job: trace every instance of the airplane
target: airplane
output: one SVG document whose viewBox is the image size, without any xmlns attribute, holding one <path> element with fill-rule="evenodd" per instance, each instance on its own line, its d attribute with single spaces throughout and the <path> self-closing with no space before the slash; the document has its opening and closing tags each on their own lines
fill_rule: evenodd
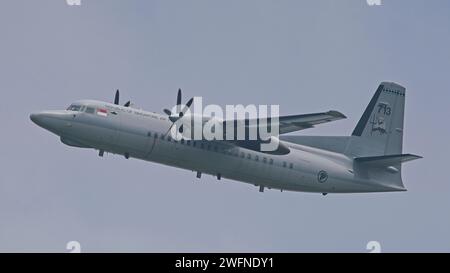
<svg viewBox="0 0 450 273">
<path fill-rule="evenodd" d="M 275 151 L 264 152 L 260 150 L 261 139 L 237 141 L 175 139 L 168 132 L 177 120 L 183 116 L 192 104 L 192 99 L 181 108 L 181 90 L 178 91 L 176 108 L 175 112 L 165 109 L 165 115 L 134 108 L 129 100 L 123 106 L 119 104 L 119 89 L 113 103 L 91 100 L 83 100 L 72 103 L 66 110 L 46 111 L 31 114 L 30 119 L 39 126 L 59 136 L 62 143 L 73 147 L 95 149 L 102 158 L 105 152 L 121 155 L 127 159 L 134 158 L 158 163 L 196 172 L 197 179 L 204 173 L 215 176 L 219 181 L 223 178 L 252 184 L 258 187 L 260 192 L 269 189 L 327 194 L 338 193 L 402 192 L 406 190 L 401 178 L 402 164 L 423 157 L 402 152 L 405 96 L 406 89 L 401 85 L 391 82 L 381 82 L 366 109 L 350 136 L 309 136 L 285 134 L 313 127 L 317 125 L 346 118 L 343 114 L 337 111 L 331 111 L 311 114 L 280 116 L 278 122 L 280 136 L 271 138 L 277 141 L 278 147 Z"/>
</svg>

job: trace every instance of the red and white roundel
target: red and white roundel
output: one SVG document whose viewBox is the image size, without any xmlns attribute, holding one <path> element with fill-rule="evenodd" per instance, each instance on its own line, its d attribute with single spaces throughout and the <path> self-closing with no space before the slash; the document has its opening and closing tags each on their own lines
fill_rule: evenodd
<svg viewBox="0 0 450 273">
<path fill-rule="evenodd" d="M 102 117 L 107 117 L 107 110 L 105 109 L 98 108 L 97 111 L 97 115 L 104 116 Z"/>
</svg>

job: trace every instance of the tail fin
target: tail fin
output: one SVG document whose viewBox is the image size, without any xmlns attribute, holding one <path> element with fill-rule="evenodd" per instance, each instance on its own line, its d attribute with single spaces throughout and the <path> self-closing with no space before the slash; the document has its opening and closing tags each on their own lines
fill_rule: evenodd
<svg viewBox="0 0 450 273">
<path fill-rule="evenodd" d="M 373 97 L 354 130 L 347 144 L 345 153 L 354 158 L 355 162 L 354 168 L 356 173 L 361 176 L 371 180 L 391 191 L 401 191 L 406 190 L 403 184 L 401 176 L 401 171 L 402 163 L 412 160 L 417 159 L 422 157 L 409 154 L 402 154 L 405 99 L 405 88 L 395 83 L 383 82 L 379 86 Z"/>
<path fill-rule="evenodd" d="M 357 173 L 361 176 L 368 178 L 375 182 L 380 186 L 383 186 L 384 190 L 393 191 L 404 191 L 406 190 L 403 183 L 401 175 L 401 168 L 403 163 L 414 160 L 422 158 L 423 157 L 415 155 L 409 154 L 399 154 L 397 155 L 371 156 L 372 157 L 358 157 L 354 159 L 355 163 L 356 163 L 354 167 Z"/>
<path fill-rule="evenodd" d="M 374 156 L 398 154 L 402 154 L 403 131 L 405 99 L 405 88 L 397 84 L 388 82 L 382 82 L 379 86 L 373 97 L 362 116 L 354 130 L 351 138 L 346 149 L 346 153 L 355 157 Z"/>
<path fill-rule="evenodd" d="M 387 155 L 383 156 L 363 157 L 359 157 L 355 158 L 355 161 L 361 164 L 363 164 L 376 167 L 380 167 L 391 166 L 401 164 L 410 161 L 422 158 L 423 157 L 411 154 L 401 154 L 397 155 Z M 391 171 L 394 169 L 390 169 Z"/>
</svg>

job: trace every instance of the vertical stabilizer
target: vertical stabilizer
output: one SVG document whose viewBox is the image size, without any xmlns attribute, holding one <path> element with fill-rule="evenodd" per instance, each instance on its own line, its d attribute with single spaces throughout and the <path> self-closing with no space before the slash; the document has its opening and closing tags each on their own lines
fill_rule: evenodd
<svg viewBox="0 0 450 273">
<path fill-rule="evenodd" d="M 398 154 L 402 153 L 403 132 L 405 99 L 405 88 L 397 84 L 388 82 L 382 82 L 379 86 L 354 130 L 352 134 L 352 138 L 348 145 L 346 153 L 355 156 L 372 156 Z"/>
</svg>

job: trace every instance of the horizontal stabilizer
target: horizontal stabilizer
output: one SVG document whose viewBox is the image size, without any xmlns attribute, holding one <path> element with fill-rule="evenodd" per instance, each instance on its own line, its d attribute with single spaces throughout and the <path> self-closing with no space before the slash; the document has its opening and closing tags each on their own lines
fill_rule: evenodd
<svg viewBox="0 0 450 273">
<path fill-rule="evenodd" d="M 374 166 L 387 166 L 396 165 L 410 161 L 422 158 L 421 156 L 410 154 L 400 154 L 396 155 L 375 156 L 367 157 L 359 157 L 355 158 L 355 162 L 357 162 L 361 164 L 366 164 Z"/>
</svg>

